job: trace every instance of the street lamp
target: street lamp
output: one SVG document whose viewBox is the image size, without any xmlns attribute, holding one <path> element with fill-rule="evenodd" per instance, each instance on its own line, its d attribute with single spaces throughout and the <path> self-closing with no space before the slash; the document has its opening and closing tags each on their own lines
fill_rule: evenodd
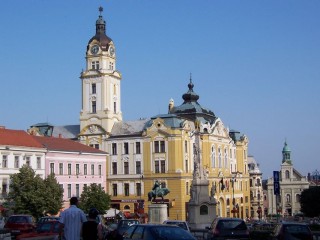
<svg viewBox="0 0 320 240">
<path fill-rule="evenodd" d="M 237 210 L 235 206 L 235 202 L 234 191 L 234 182 L 236 182 L 236 179 L 234 175 L 231 179 L 232 187 L 233 194 L 232 197 L 232 202 L 233 208 L 231 212 L 233 213 L 233 217 L 235 217 L 235 212 L 236 214 Z"/>
</svg>

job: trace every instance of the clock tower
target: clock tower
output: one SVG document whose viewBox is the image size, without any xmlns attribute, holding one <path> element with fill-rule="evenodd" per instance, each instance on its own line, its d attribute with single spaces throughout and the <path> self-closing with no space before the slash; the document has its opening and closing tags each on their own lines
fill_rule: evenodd
<svg viewBox="0 0 320 240">
<path fill-rule="evenodd" d="M 106 23 L 102 16 L 103 7 L 99 8 L 100 13 L 96 23 L 96 34 L 89 40 L 86 51 L 86 69 L 82 71 L 80 78 L 82 86 L 82 106 L 80 114 L 80 132 L 79 136 L 80 140 L 83 144 L 89 145 L 100 149 L 104 149 L 103 143 L 103 139 L 107 138 L 115 122 L 122 121 L 121 102 L 121 73 L 116 68 L 116 48 L 111 38 L 106 35 Z"/>
</svg>

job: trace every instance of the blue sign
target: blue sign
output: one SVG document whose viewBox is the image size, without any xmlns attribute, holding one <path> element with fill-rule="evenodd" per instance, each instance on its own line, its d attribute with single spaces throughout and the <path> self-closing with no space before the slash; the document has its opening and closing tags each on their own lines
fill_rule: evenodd
<svg viewBox="0 0 320 240">
<path fill-rule="evenodd" d="M 274 195 L 280 195 L 280 183 L 278 182 L 274 182 Z"/>
<path fill-rule="evenodd" d="M 280 182 L 280 176 L 279 171 L 273 171 L 274 185 L 274 195 L 280 195 L 280 185 L 279 180 Z"/>
<path fill-rule="evenodd" d="M 273 171 L 273 174 L 274 182 L 279 182 L 280 179 L 279 175 L 279 171 Z"/>
</svg>

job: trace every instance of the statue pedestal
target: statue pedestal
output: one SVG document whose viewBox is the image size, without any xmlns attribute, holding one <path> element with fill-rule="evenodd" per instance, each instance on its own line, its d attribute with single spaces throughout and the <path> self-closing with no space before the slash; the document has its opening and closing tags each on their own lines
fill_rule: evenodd
<svg viewBox="0 0 320 240">
<path fill-rule="evenodd" d="M 166 204 L 150 204 L 148 207 L 148 223 L 161 224 L 166 220 L 168 219 L 167 206 Z"/>
</svg>

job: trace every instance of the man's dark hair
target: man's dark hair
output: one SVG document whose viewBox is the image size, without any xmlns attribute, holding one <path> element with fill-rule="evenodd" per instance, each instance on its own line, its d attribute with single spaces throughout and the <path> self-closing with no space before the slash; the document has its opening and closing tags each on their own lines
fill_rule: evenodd
<svg viewBox="0 0 320 240">
<path fill-rule="evenodd" d="M 78 198 L 76 197 L 71 197 L 70 200 L 70 205 L 76 205 L 78 202 Z"/>
</svg>

